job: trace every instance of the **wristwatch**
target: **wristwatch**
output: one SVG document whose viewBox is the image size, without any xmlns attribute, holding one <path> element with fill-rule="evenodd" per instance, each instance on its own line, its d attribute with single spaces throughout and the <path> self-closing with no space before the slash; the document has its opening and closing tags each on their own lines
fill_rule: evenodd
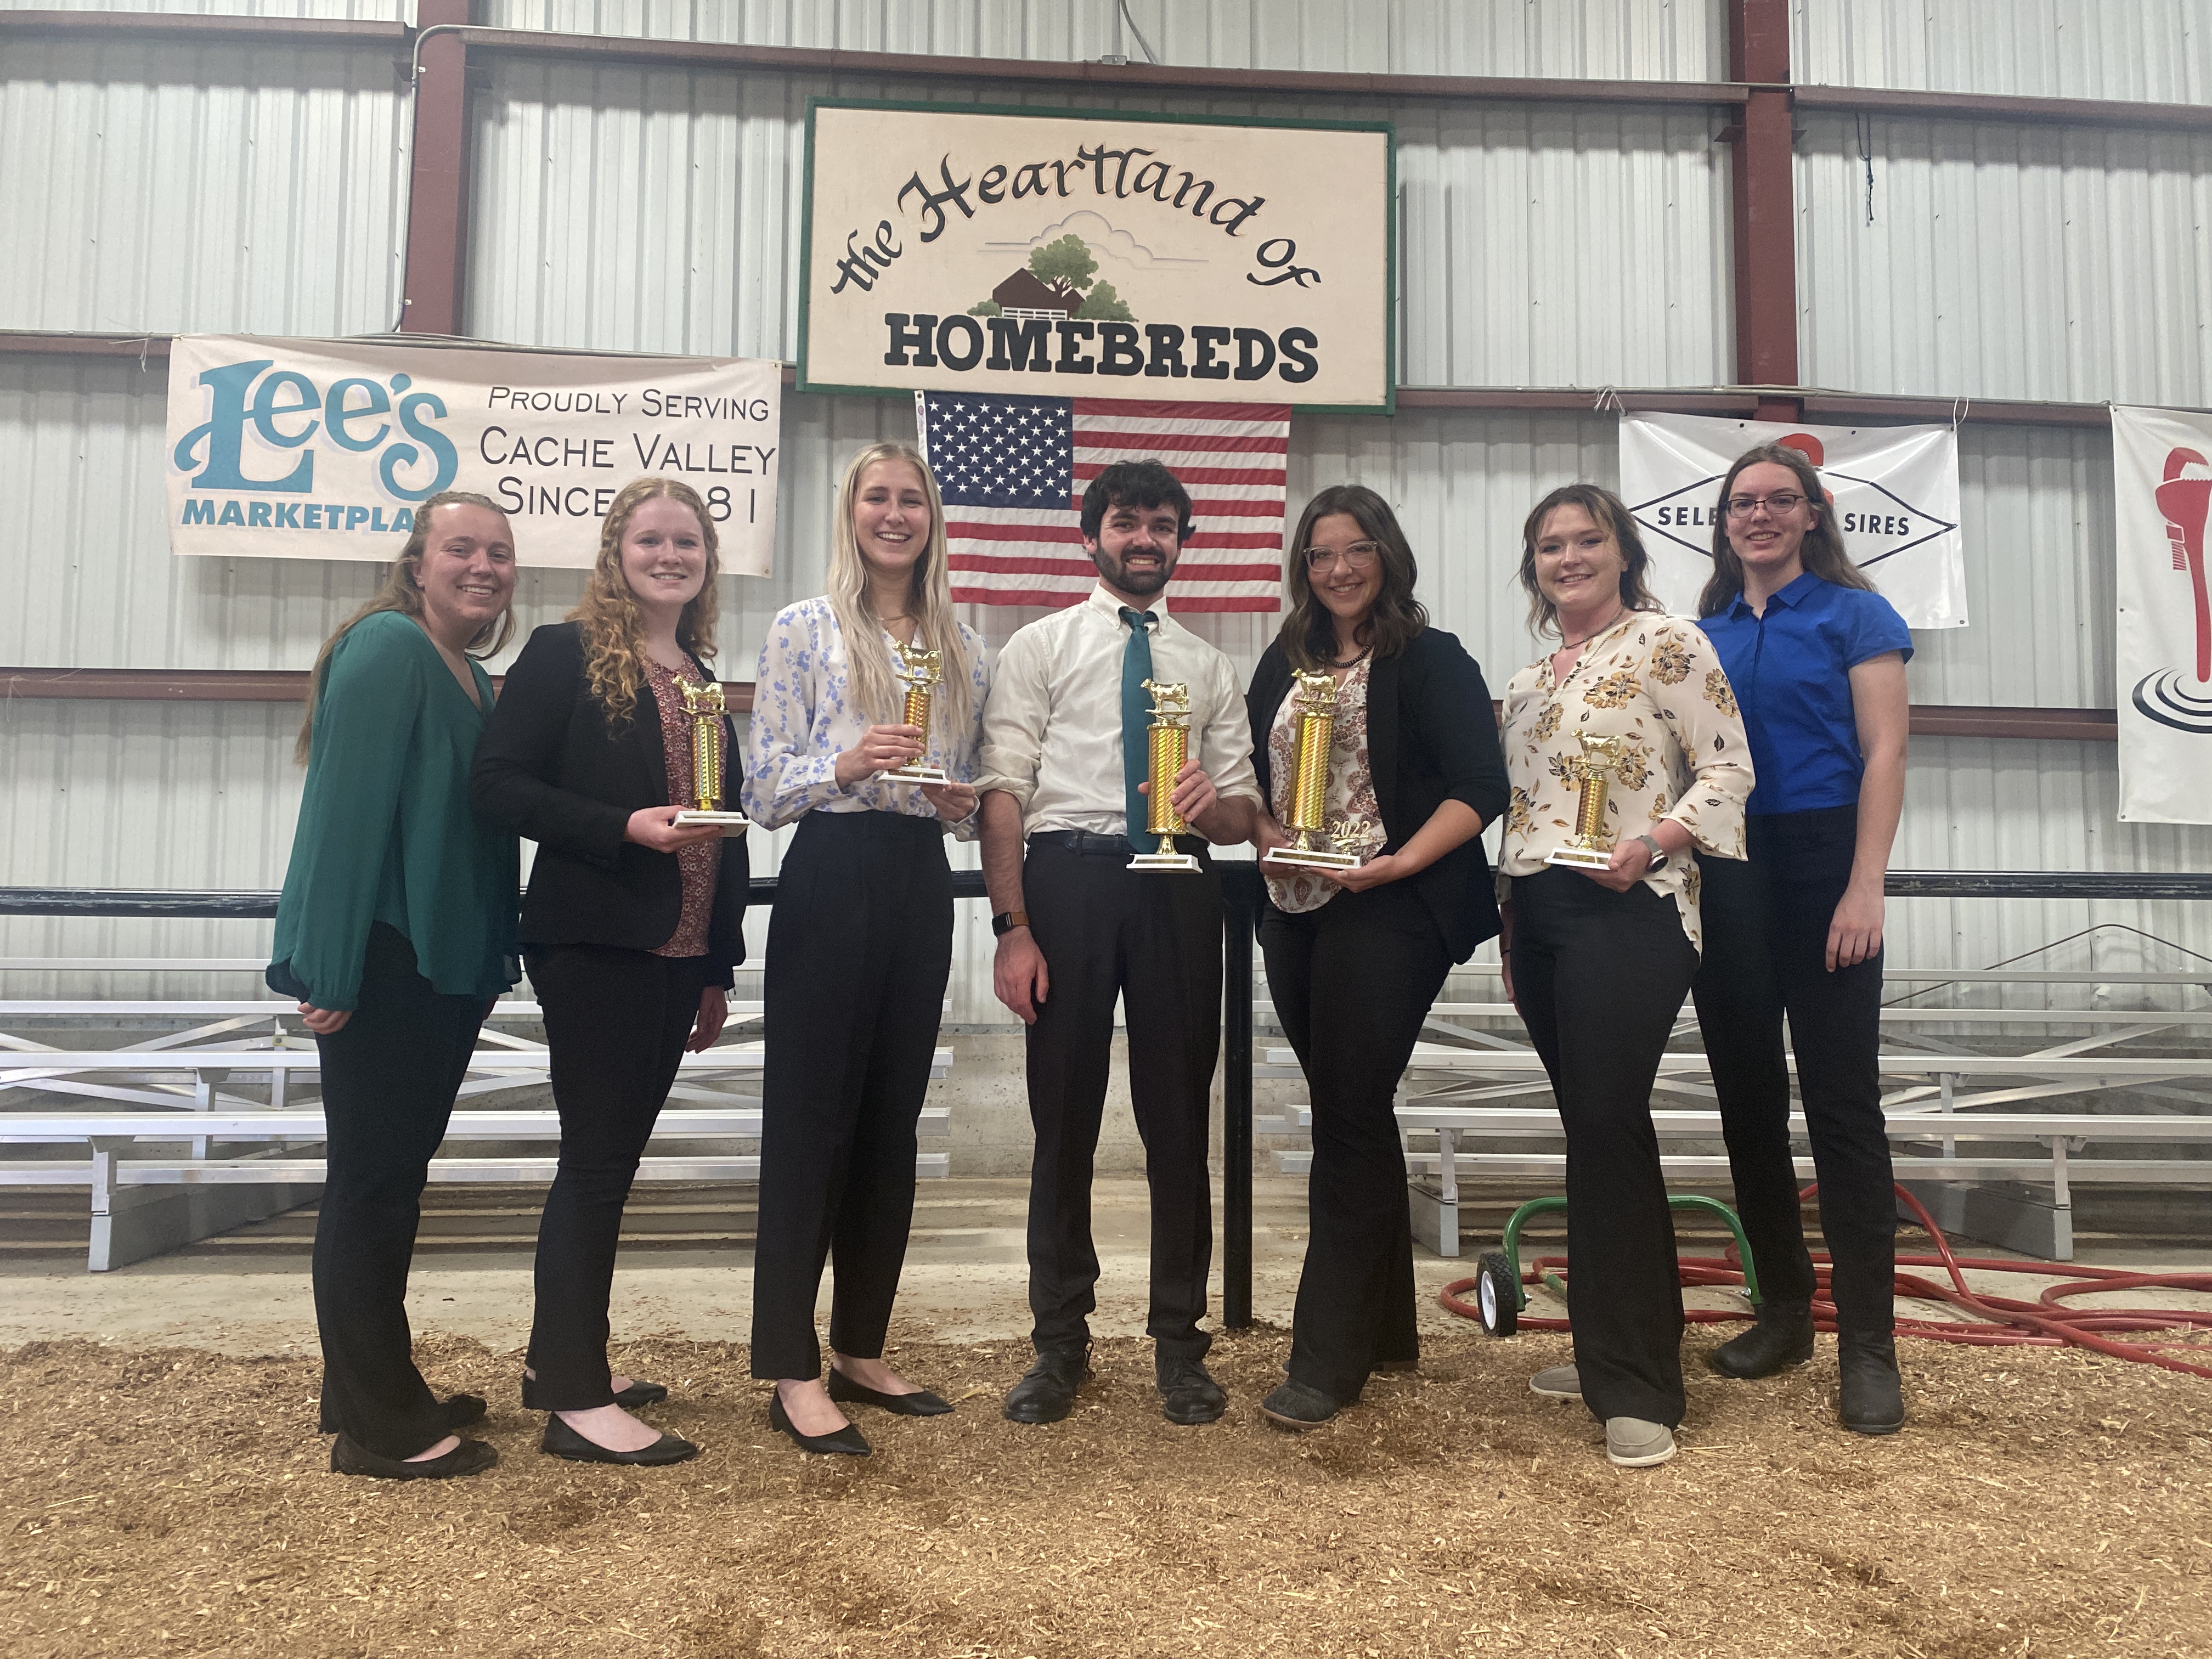
<svg viewBox="0 0 2212 1659">
<path fill-rule="evenodd" d="M 1646 846 L 1650 854 L 1646 873 L 1656 872 L 1666 866 L 1669 855 L 1654 836 L 1649 834 L 1642 834 L 1632 838 Z"/>
<path fill-rule="evenodd" d="M 1025 910 L 1012 910 L 994 915 L 990 921 L 994 937 L 1002 937 L 1014 928 L 1029 927 L 1029 920 Z"/>
</svg>

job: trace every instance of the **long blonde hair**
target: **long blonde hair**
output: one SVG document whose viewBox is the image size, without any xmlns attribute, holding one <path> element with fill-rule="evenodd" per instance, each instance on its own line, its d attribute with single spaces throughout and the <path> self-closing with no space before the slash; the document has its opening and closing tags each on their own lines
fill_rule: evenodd
<svg viewBox="0 0 2212 1659">
<path fill-rule="evenodd" d="M 350 630 L 370 615 L 393 611 L 420 622 L 426 613 L 419 580 L 421 563 L 431 535 L 433 514 L 441 507 L 464 505 L 486 508 L 507 521 L 505 510 L 487 496 L 473 492 L 453 490 L 434 494 L 416 507 L 410 536 L 388 568 L 379 592 L 325 641 L 312 667 L 304 714 L 295 743 L 295 762 L 305 767 L 310 757 L 315 711 L 327 666 L 335 648 Z M 467 643 L 466 654 L 483 659 L 495 656 L 511 641 L 514 628 L 511 596 L 509 604 Z"/>
<path fill-rule="evenodd" d="M 677 630 L 678 646 L 702 661 L 716 655 L 715 632 L 719 612 L 717 579 L 720 574 L 718 535 L 702 500 L 690 485 L 678 480 L 650 477 L 635 479 L 616 495 L 603 523 L 599 550 L 581 598 L 567 619 L 578 623 L 587 684 L 611 726 L 629 720 L 646 681 L 644 642 L 640 610 L 622 568 L 622 542 L 630 520 L 641 504 L 655 498 L 672 499 L 693 512 L 699 524 L 705 551 L 705 574 L 699 593 L 683 608 Z"/>
<path fill-rule="evenodd" d="M 868 466 L 881 461 L 898 461 L 914 467 L 923 485 L 931 514 L 930 531 L 923 556 L 914 566 L 910 614 L 916 622 L 915 646 L 942 653 L 943 679 L 932 701 L 932 720 L 948 734 L 963 730 L 972 715 L 971 662 L 953 612 L 943 506 L 938 483 L 924 457 L 909 445 L 887 441 L 864 448 L 848 464 L 837 493 L 827 595 L 845 642 L 854 701 L 864 718 L 877 723 L 897 723 L 902 711 L 903 689 L 892 672 L 889 654 L 877 645 L 884 626 L 874 608 L 866 564 L 852 522 L 860 477 Z"/>
</svg>

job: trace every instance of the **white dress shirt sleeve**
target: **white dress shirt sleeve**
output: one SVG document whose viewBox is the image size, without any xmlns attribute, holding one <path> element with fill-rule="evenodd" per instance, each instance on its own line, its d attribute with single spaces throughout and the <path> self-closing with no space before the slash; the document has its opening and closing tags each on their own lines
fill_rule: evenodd
<svg viewBox="0 0 2212 1659">
<path fill-rule="evenodd" d="M 1201 767 L 1212 780 L 1218 795 L 1224 798 L 1243 797 L 1259 804 L 1261 799 L 1253 763 L 1249 708 L 1233 665 L 1226 656 L 1216 652 L 1209 666 L 1210 712 L 1200 738 L 1199 753 Z"/>
<path fill-rule="evenodd" d="M 1002 648 L 984 708 L 975 786 L 979 796 L 995 790 L 1006 793 L 1016 799 L 1025 816 L 1035 791 L 1050 714 L 1043 642 L 1045 630 L 1032 627 L 1017 632 Z"/>
</svg>

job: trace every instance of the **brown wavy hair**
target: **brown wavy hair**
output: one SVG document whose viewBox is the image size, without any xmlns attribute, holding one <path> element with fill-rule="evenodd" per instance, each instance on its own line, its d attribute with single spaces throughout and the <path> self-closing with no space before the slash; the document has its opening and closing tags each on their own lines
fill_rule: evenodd
<svg viewBox="0 0 2212 1659">
<path fill-rule="evenodd" d="M 310 757 L 314 714 L 328 663 L 337 644 L 353 628 L 371 615 L 393 611 L 420 621 L 425 613 L 419 579 L 421 562 L 432 532 L 432 517 L 440 507 L 466 505 L 489 509 L 507 523 L 506 510 L 490 498 L 475 492 L 452 490 L 432 495 L 416 508 L 410 536 L 388 568 L 378 592 L 326 639 L 313 662 L 304 714 L 294 749 L 295 763 L 305 767 Z M 512 639 L 514 625 L 511 602 L 467 644 L 466 653 L 479 659 L 496 656 Z"/>
<path fill-rule="evenodd" d="M 1751 465 L 1762 463 L 1781 465 L 1791 471 L 1814 516 L 1799 550 L 1804 569 L 1835 585 L 1875 592 L 1875 585 L 1848 558 L 1836 527 L 1832 508 L 1816 469 L 1802 452 L 1780 443 L 1757 445 L 1737 458 L 1722 482 L 1714 510 L 1713 573 L 1698 597 L 1698 615 L 1709 617 L 1727 608 L 1744 588 L 1744 568 L 1727 534 L 1725 504 L 1739 474 Z"/>
<path fill-rule="evenodd" d="M 1287 610 L 1278 636 L 1292 668 L 1310 673 L 1334 664 L 1338 654 L 1334 616 L 1312 591 L 1304 554 L 1319 520 L 1339 514 L 1353 517 L 1365 538 L 1379 544 L 1382 586 L 1368 615 L 1355 631 L 1355 641 L 1367 647 L 1376 660 L 1399 654 L 1429 623 L 1428 613 L 1414 595 L 1419 570 L 1408 542 L 1389 504 L 1376 491 L 1360 484 L 1341 484 L 1323 489 L 1305 507 L 1285 556 L 1284 577 Z"/>
<path fill-rule="evenodd" d="M 701 591 L 682 611 L 677 630 L 678 642 L 688 653 L 704 661 L 716 655 L 715 632 L 718 617 L 719 538 L 703 501 L 691 486 L 679 480 L 649 477 L 635 479 L 617 492 L 603 522 L 599 550 L 580 599 L 567 619 L 578 623 L 588 687 L 611 726 L 629 720 L 647 678 L 641 611 L 622 570 L 621 544 L 633 514 L 646 501 L 659 498 L 672 499 L 692 511 L 699 523 L 705 550 L 705 570 Z"/>
<path fill-rule="evenodd" d="M 1542 592 L 1535 574 L 1536 548 L 1545 520 L 1555 509 L 1570 505 L 1580 507 L 1614 539 L 1623 556 L 1624 566 L 1620 580 L 1620 597 L 1625 607 L 1633 611 L 1660 611 L 1663 609 L 1648 586 L 1649 557 L 1631 512 L 1613 492 L 1592 483 L 1578 483 L 1555 489 L 1539 501 L 1523 523 L 1523 551 L 1517 573 L 1520 582 L 1529 596 L 1528 624 L 1535 634 L 1558 633 L 1556 607 Z"/>
</svg>

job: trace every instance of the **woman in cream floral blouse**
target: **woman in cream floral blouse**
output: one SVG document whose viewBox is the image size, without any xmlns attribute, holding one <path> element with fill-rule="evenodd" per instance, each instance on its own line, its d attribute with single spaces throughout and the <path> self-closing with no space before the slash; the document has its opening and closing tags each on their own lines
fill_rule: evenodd
<svg viewBox="0 0 2212 1659">
<path fill-rule="evenodd" d="M 1685 1405 L 1679 1354 L 1683 1323 L 1673 1230 L 1648 1103 L 1658 1063 L 1698 963 L 1698 856 L 1744 857 L 1744 806 L 1754 781 L 1743 724 L 1713 647 L 1694 623 L 1662 613 L 1645 585 L 1646 555 L 1626 508 L 1607 489 L 1578 483 L 1551 492 L 1527 519 L 1520 574 L 1539 632 L 1558 634 L 1562 646 L 1518 672 L 1507 687 L 1503 743 L 1511 793 L 1498 869 L 1508 988 L 1548 1072 L 1565 1130 L 1575 1364 L 1538 1373 L 1536 1393 L 1581 1399 L 1606 1425 L 1608 1457 L 1624 1468 L 1667 1462 Z M 1615 740 L 1602 831 L 1612 849 L 1602 868 L 1547 864 L 1573 841 L 1586 765 L 1583 738 Z"/>
</svg>

